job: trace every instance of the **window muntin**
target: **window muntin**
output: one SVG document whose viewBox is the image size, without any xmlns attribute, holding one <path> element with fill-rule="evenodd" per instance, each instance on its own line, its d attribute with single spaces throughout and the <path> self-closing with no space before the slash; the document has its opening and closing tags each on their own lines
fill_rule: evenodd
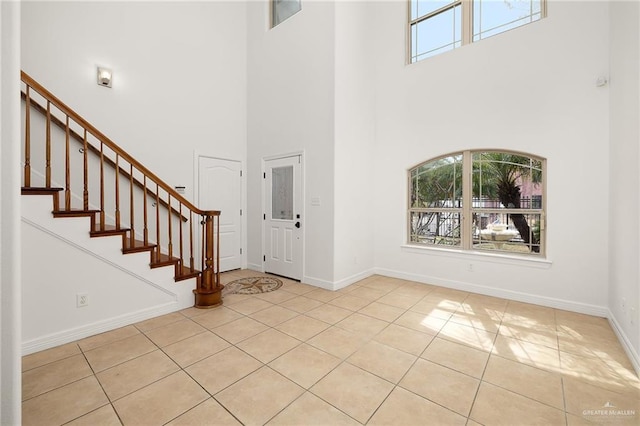
<svg viewBox="0 0 640 426">
<path fill-rule="evenodd" d="M 301 0 L 271 0 L 272 28 L 278 25 L 298 12 L 301 11 Z"/>
<path fill-rule="evenodd" d="M 409 170 L 408 242 L 413 244 L 469 250 L 502 252 L 515 255 L 526 254 L 539 256 L 544 254 L 544 188 L 545 160 L 528 154 L 486 150 L 488 151 L 465 151 L 430 160 Z"/>
<path fill-rule="evenodd" d="M 503 1 L 489 0 L 468 0 L 446 1 L 422 0 L 409 0 L 410 54 L 410 62 L 413 63 L 426 58 L 503 32 L 541 19 L 545 13 L 545 0 L 507 0 Z"/>
</svg>

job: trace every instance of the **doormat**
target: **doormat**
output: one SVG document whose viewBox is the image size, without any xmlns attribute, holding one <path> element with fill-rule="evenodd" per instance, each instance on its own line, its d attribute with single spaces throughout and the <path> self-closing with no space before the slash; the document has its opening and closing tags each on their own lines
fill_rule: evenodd
<svg viewBox="0 0 640 426">
<path fill-rule="evenodd" d="M 223 290 L 223 294 L 256 294 L 274 291 L 281 287 L 283 285 L 282 281 L 276 278 L 261 276 L 263 277 L 252 277 L 237 279 L 226 284 Z"/>
</svg>

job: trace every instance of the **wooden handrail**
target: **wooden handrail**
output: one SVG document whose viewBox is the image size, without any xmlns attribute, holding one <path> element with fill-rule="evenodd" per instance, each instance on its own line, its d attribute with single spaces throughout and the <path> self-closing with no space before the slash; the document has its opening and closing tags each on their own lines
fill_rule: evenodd
<svg viewBox="0 0 640 426">
<path fill-rule="evenodd" d="M 61 130 L 66 131 L 66 124 L 35 100 L 33 98 L 29 98 L 30 107 L 47 116 L 47 122 L 50 122 L 56 125 Z M 69 129 L 71 138 L 82 144 L 82 149 L 91 151 L 95 155 L 100 156 L 100 150 L 90 144 L 86 143 L 86 128 L 84 137 L 79 135 L 75 130 Z M 51 137 L 50 132 L 50 125 L 47 129 L 47 139 L 49 142 L 49 149 L 47 153 L 48 158 L 47 175 L 47 185 L 51 185 L 50 152 L 50 141 Z M 172 209 L 174 213 L 178 214 L 178 211 L 174 207 L 170 207 L 164 199 L 160 199 L 159 202 L 163 207 Z M 108 157 L 104 157 L 104 162 L 109 165 L 115 168 L 117 164 Z M 143 183 L 138 180 L 139 179 L 132 178 L 134 183 L 138 188 L 143 189 Z M 126 178 L 130 177 L 128 172 L 123 168 L 121 167 L 119 172 Z M 26 101 L 27 97 L 26 92 L 21 92 L 22 99 Z M 179 215 L 185 223 L 189 219 L 184 215 Z M 82 154 L 86 156 L 86 152 Z M 88 209 L 87 205 L 84 209 Z"/>
<path fill-rule="evenodd" d="M 31 188 L 31 156 L 33 137 L 30 132 L 31 124 L 30 115 L 32 107 L 46 117 L 46 157 L 45 178 L 46 190 L 51 189 L 51 156 L 52 142 L 50 125 L 52 121 L 64 132 L 64 210 L 58 211 L 57 192 L 54 197 L 54 214 L 59 215 L 92 215 L 91 236 L 122 235 L 124 252 L 151 250 L 151 267 L 174 265 L 176 271 L 175 280 L 196 277 L 195 307 L 207 308 L 222 303 L 219 265 L 220 259 L 220 210 L 202 210 L 194 205 L 130 155 L 22 70 L 21 77 L 27 89 L 22 94 L 26 102 L 25 161 L 24 186 L 28 189 L 41 191 L 43 188 Z M 70 152 L 71 138 L 82 145 L 82 210 L 72 209 L 72 179 L 80 180 L 79 174 L 73 173 Z M 99 171 L 93 173 L 99 175 L 99 210 L 89 210 L 90 203 L 88 150 L 99 159 Z M 121 228 L 120 184 L 129 185 L 129 228 Z M 194 269 L 194 226 L 201 226 L 202 242 L 200 249 L 202 256 L 202 271 Z M 147 200 L 148 195 L 155 199 L 155 243 L 149 242 Z M 143 217 L 143 241 L 135 240 L 135 204 L 141 205 Z M 105 208 L 112 208 L 105 204 L 105 193 L 109 193 L 109 199 L 114 205 L 115 225 L 106 225 L 105 220 Z M 184 250 L 182 222 L 188 222 L 189 253 L 187 258 Z M 105 162 L 114 168 L 113 178 L 105 179 Z M 33 99 L 31 93 L 36 93 L 46 101 L 46 109 Z M 177 240 L 179 258 L 174 257 L 174 236 Z M 167 216 L 160 216 L 160 204 L 167 208 Z M 174 235 L 173 220 L 179 224 L 178 235 Z M 141 189 L 142 201 L 134 191 L 134 185 Z M 143 183 L 134 177 L 134 171 L 141 174 Z M 82 136 L 72 128 L 72 122 L 74 127 L 81 129 Z M 155 186 L 155 192 L 149 190 L 148 183 Z M 96 222 L 95 214 L 99 214 L 99 227 Z M 56 108 L 57 117 L 51 110 L 52 106 Z M 107 180 L 111 190 L 105 191 Z M 183 216 L 183 205 L 188 211 Z M 161 189 L 166 196 L 160 197 Z M 163 246 L 168 253 L 162 253 Z M 160 244 L 163 239 L 166 246 Z"/>
<path fill-rule="evenodd" d="M 65 114 L 71 117 L 91 134 L 129 163 L 159 185 L 160 189 L 161 188 L 178 200 L 188 208 L 201 216 L 219 216 L 220 211 L 216 210 L 201 210 L 185 198 L 169 185 L 164 182 L 152 172 L 135 159 L 87 121 L 72 109 L 23 71 L 21 71 L 21 77 L 23 82 L 47 99 Z"/>
</svg>

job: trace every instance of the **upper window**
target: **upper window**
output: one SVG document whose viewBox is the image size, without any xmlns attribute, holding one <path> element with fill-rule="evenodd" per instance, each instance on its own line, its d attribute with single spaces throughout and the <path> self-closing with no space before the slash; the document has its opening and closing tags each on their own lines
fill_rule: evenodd
<svg viewBox="0 0 640 426">
<path fill-rule="evenodd" d="M 495 151 L 463 151 L 427 161 L 409 170 L 408 242 L 412 244 L 514 254 L 544 255 L 545 234 L 545 190 L 545 161 L 539 157 L 518 153 Z"/>
<path fill-rule="evenodd" d="M 301 10 L 301 0 L 271 0 L 272 28 L 278 25 Z"/>
<path fill-rule="evenodd" d="M 411 43 L 410 54 L 412 63 L 426 58 L 500 33 L 540 19 L 544 16 L 545 0 L 443 0 L 410 0 L 410 37 Z"/>
</svg>

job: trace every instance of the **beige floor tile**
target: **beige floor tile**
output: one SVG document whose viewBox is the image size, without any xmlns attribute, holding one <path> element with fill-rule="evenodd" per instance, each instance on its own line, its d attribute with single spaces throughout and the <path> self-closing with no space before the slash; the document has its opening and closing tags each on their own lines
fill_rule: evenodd
<svg viewBox="0 0 640 426">
<path fill-rule="evenodd" d="M 421 354 L 430 342 L 434 339 L 434 335 L 429 334 L 417 331 L 391 323 L 390 325 L 373 338 L 376 341 L 416 356 Z"/>
<path fill-rule="evenodd" d="M 233 310 L 223 306 L 219 306 L 210 310 L 204 314 L 193 318 L 194 321 L 206 328 L 211 329 L 218 327 L 241 318 L 243 317 L 243 315 Z"/>
<path fill-rule="evenodd" d="M 254 295 L 238 294 L 223 294 L 223 297 L 222 295 L 224 306 L 225 306 L 229 307 L 234 305 L 254 298 L 255 297 Z"/>
<path fill-rule="evenodd" d="M 77 342 L 81 349 L 85 352 L 107 344 L 133 336 L 140 333 L 140 330 L 134 326 L 127 326 L 121 328 L 89 337 L 81 340 Z"/>
<path fill-rule="evenodd" d="M 469 413 L 480 381 L 471 377 L 453 370 L 419 358 L 414 365 L 400 382 L 400 386 L 425 398 L 437 403 L 466 417 Z"/>
<path fill-rule="evenodd" d="M 337 298 L 330 301 L 329 303 L 336 306 L 353 311 L 357 311 L 361 309 L 372 302 L 370 300 L 364 299 L 357 297 L 351 296 L 349 293 Z"/>
<path fill-rule="evenodd" d="M 306 392 L 266 424 L 270 426 L 281 425 L 296 426 L 300 425 L 315 426 L 356 426 L 361 424 L 359 423 L 334 407 L 309 392 Z"/>
<path fill-rule="evenodd" d="M 482 377 L 485 367 L 489 358 L 489 353 L 485 351 L 473 348 L 472 347 L 436 337 L 423 352 L 421 357 L 433 362 L 479 379 Z"/>
<path fill-rule="evenodd" d="M 374 318 L 375 318 L 389 322 L 393 322 L 406 311 L 403 309 L 392 306 L 377 302 L 373 302 L 366 306 L 357 312 Z"/>
<path fill-rule="evenodd" d="M 139 331 L 145 332 L 174 323 L 174 322 L 181 321 L 186 318 L 178 312 L 172 313 L 149 319 L 135 324 L 135 326 Z"/>
<path fill-rule="evenodd" d="M 70 426 L 121 426 L 121 423 L 111 404 L 108 404 L 77 419 L 66 424 Z"/>
<path fill-rule="evenodd" d="M 627 423 L 636 425 L 640 423 L 640 394 L 636 392 L 623 394 L 615 392 L 581 381 L 565 377 L 563 381 L 564 392 L 566 404 L 566 411 L 589 421 L 597 423 Z"/>
<path fill-rule="evenodd" d="M 107 344 L 85 352 L 85 356 L 95 372 L 99 372 L 142 355 L 156 350 L 157 346 L 152 342 L 143 334 L 137 334 L 130 337 Z"/>
<path fill-rule="evenodd" d="M 65 358 L 22 373 L 22 399 L 24 400 L 32 398 L 36 396 L 92 375 L 91 369 L 82 354 Z"/>
<path fill-rule="evenodd" d="M 345 359 L 362 346 L 366 341 L 364 338 L 353 332 L 333 326 L 308 340 L 307 343 L 341 359 Z"/>
<path fill-rule="evenodd" d="M 458 308 L 459 304 L 441 300 L 437 298 L 432 299 L 427 297 L 419 301 L 410 308 L 410 311 L 442 319 L 447 320 L 455 313 Z"/>
<path fill-rule="evenodd" d="M 291 319 L 299 315 L 297 312 L 278 306 L 273 306 L 250 315 L 250 317 L 269 326 L 273 327 L 281 323 Z"/>
<path fill-rule="evenodd" d="M 119 399 L 152 383 L 178 371 L 179 367 L 165 354 L 160 349 L 101 372 L 96 375 L 108 397 L 113 401 Z"/>
<path fill-rule="evenodd" d="M 184 368 L 192 364 L 231 346 L 228 342 L 208 330 L 204 332 L 167 346 L 163 348 L 164 352 L 179 365 Z"/>
<path fill-rule="evenodd" d="M 304 392 L 303 388 L 269 368 L 265 366 L 217 394 L 215 398 L 245 425 L 260 425 L 264 424 L 297 398 Z"/>
<path fill-rule="evenodd" d="M 318 287 L 313 286 L 296 282 L 289 280 L 283 280 L 283 289 L 291 293 L 294 293 L 299 295 L 303 295 L 312 291 L 318 289 Z"/>
<path fill-rule="evenodd" d="M 559 351 L 548 347 L 520 340 L 505 337 L 498 334 L 492 353 L 499 356 L 539 368 L 552 372 L 560 372 Z"/>
<path fill-rule="evenodd" d="M 482 380 L 506 389 L 513 392 L 559 409 L 564 410 L 564 401 L 561 375 L 542 370 L 510 360 L 496 356 L 491 356 Z"/>
<path fill-rule="evenodd" d="M 188 367 L 185 371 L 192 377 L 211 394 L 213 395 L 261 367 L 263 364 L 235 347 L 231 347 L 222 351 Z"/>
<path fill-rule="evenodd" d="M 471 294 L 461 303 L 460 311 L 470 314 L 488 316 L 494 319 L 501 319 L 508 305 L 508 300 L 489 296 L 473 294 Z"/>
<path fill-rule="evenodd" d="M 253 336 L 267 329 L 268 327 L 261 323 L 250 318 L 244 317 L 212 329 L 214 333 L 231 343 L 234 344 Z"/>
<path fill-rule="evenodd" d="M 294 311 L 300 313 L 304 313 L 320 306 L 324 303 L 323 302 L 303 296 L 299 296 L 280 303 L 280 306 Z"/>
<path fill-rule="evenodd" d="M 206 329 L 200 325 L 190 320 L 186 319 L 171 324 L 154 329 L 145 333 L 150 340 L 160 347 L 164 347 L 195 335 L 204 332 Z"/>
<path fill-rule="evenodd" d="M 360 422 L 365 423 L 387 396 L 393 388 L 392 384 L 357 367 L 343 363 L 312 387 L 310 391 L 316 395 Z"/>
<path fill-rule="evenodd" d="M 204 425 L 229 426 L 242 425 L 216 401 L 211 397 L 204 402 L 181 415 L 167 424 L 167 426 L 181 426 Z"/>
<path fill-rule="evenodd" d="M 432 288 L 426 285 L 422 286 L 416 286 L 402 285 L 393 291 L 394 295 L 395 294 L 413 299 L 417 301 L 431 292 L 432 292 Z"/>
<path fill-rule="evenodd" d="M 289 292 L 285 290 L 279 289 L 278 290 L 265 293 L 256 294 L 255 297 L 273 304 L 278 304 L 296 297 L 299 296 L 295 293 Z"/>
<path fill-rule="evenodd" d="M 478 349 L 486 351 L 491 351 L 496 339 L 496 334 L 492 333 L 476 328 L 470 327 L 453 322 L 448 322 L 439 332 L 438 337 L 469 346 Z"/>
<path fill-rule="evenodd" d="M 329 324 L 335 324 L 340 321 L 347 317 L 353 313 L 353 311 L 329 304 L 324 304 L 307 312 L 306 315 L 313 318 L 320 320 Z"/>
<path fill-rule="evenodd" d="M 497 320 L 486 316 L 464 313 L 465 312 L 455 312 L 450 318 L 450 322 L 452 322 L 474 328 L 487 331 L 488 332 L 497 334 L 501 324 L 501 320 Z"/>
<path fill-rule="evenodd" d="M 395 291 L 383 296 L 377 300 L 377 302 L 396 307 L 403 309 L 408 309 L 418 302 L 418 299 L 397 294 Z"/>
<path fill-rule="evenodd" d="M 81 353 L 80 349 L 77 342 L 70 343 L 45 350 L 28 355 L 22 357 L 22 372 L 35 368 L 76 355 Z"/>
<path fill-rule="evenodd" d="M 204 314 L 208 312 L 209 311 L 208 309 L 204 309 L 193 307 L 188 307 L 190 308 L 183 309 L 177 312 L 181 314 L 186 318 L 192 319 L 196 317 Z"/>
<path fill-rule="evenodd" d="M 269 366 L 283 375 L 306 389 L 310 387 L 327 374 L 342 361 L 338 358 L 307 344 L 302 344 L 288 352 L 271 362 Z"/>
<path fill-rule="evenodd" d="M 434 335 L 438 333 L 442 327 L 446 324 L 446 320 L 424 314 L 408 311 L 395 320 L 395 324 L 418 331 Z"/>
<path fill-rule="evenodd" d="M 302 341 L 305 341 L 316 335 L 329 327 L 329 324 L 319 320 L 304 315 L 300 315 L 279 325 L 274 328 Z"/>
<path fill-rule="evenodd" d="M 349 293 L 350 296 L 359 297 L 370 301 L 374 301 L 378 299 L 388 293 L 388 291 L 381 290 L 377 290 L 366 286 L 362 286 L 356 289 Z"/>
<path fill-rule="evenodd" d="M 549 314 L 539 314 L 517 313 L 507 310 L 502 318 L 502 324 L 507 325 L 512 325 L 535 332 L 552 333 L 557 333 L 557 331 L 554 314 L 552 312 L 550 317 Z"/>
<path fill-rule="evenodd" d="M 372 426 L 377 425 L 398 425 L 398 426 L 431 424 L 436 425 L 457 425 L 464 426 L 467 420 L 466 418 L 417 395 L 398 387 L 396 387 L 367 424 Z"/>
<path fill-rule="evenodd" d="M 311 298 L 322 302 L 326 303 L 336 298 L 341 296 L 341 294 L 337 292 L 329 290 L 323 289 L 317 289 L 305 294 L 305 297 Z"/>
<path fill-rule="evenodd" d="M 75 419 L 93 411 L 105 405 L 109 402 L 100 385 L 94 376 L 91 376 L 26 401 L 22 405 L 22 426 L 29 426 L 60 425 Z"/>
<path fill-rule="evenodd" d="M 370 277 L 370 279 L 363 280 L 359 282 L 360 285 L 378 290 L 385 291 L 383 292 L 387 293 L 391 292 L 396 289 L 402 285 L 402 283 L 398 282 L 391 281 L 385 280 L 385 277 L 381 277 Z"/>
<path fill-rule="evenodd" d="M 463 303 L 470 294 L 466 292 L 458 290 L 448 288 L 440 287 L 434 287 L 433 290 L 429 294 L 429 296 L 440 297 L 441 299 L 453 302 Z"/>
<path fill-rule="evenodd" d="M 480 387 L 469 418 L 485 425 L 503 425 L 507 426 L 518 425 L 565 425 L 565 413 L 562 411 L 493 385 L 483 382 Z"/>
<path fill-rule="evenodd" d="M 266 364 L 297 346 L 302 342 L 286 334 L 274 329 L 269 329 L 263 332 L 245 340 L 236 345 L 240 349 L 262 362 Z"/>
<path fill-rule="evenodd" d="M 390 323 L 377 319 L 359 313 L 355 313 L 335 324 L 336 326 L 353 332 L 367 339 L 371 338 L 387 327 Z"/>
<path fill-rule="evenodd" d="M 273 304 L 257 297 L 253 297 L 253 298 L 231 305 L 230 309 L 234 310 L 244 315 L 249 315 L 254 313 L 268 308 L 274 305 Z"/>
<path fill-rule="evenodd" d="M 640 387 L 637 386 L 637 379 L 633 382 L 626 381 L 608 365 L 599 358 L 585 357 L 560 351 L 560 356 L 561 372 L 566 376 L 586 382 L 598 387 L 621 393 L 630 392 L 634 392 L 640 395 Z"/>
<path fill-rule="evenodd" d="M 182 371 L 180 371 L 139 390 L 113 403 L 115 409 L 124 424 L 164 424 L 206 400 L 209 396 L 195 381 Z"/>
<path fill-rule="evenodd" d="M 373 341 L 371 341 L 362 347 L 347 359 L 347 362 L 393 383 L 398 383 L 400 380 L 413 364 L 417 357 L 389 346 Z"/>
<path fill-rule="evenodd" d="M 360 284 L 355 283 L 348 286 L 347 286 L 335 291 L 341 295 L 345 295 L 358 288 L 362 286 Z"/>
<path fill-rule="evenodd" d="M 500 326 L 498 333 L 504 336 L 537 344 L 549 347 L 553 349 L 559 350 L 557 333 L 534 331 L 516 325 L 508 324 L 504 324 Z"/>
</svg>

